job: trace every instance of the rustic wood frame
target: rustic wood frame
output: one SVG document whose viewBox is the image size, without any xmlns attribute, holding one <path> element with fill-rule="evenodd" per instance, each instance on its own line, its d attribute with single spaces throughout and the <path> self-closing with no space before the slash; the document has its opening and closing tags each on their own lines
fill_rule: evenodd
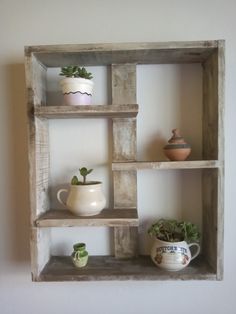
<svg viewBox="0 0 236 314">
<path fill-rule="evenodd" d="M 223 280 L 223 242 L 224 172 L 224 129 L 223 125 L 224 111 L 224 40 L 218 41 L 151 43 L 69 45 L 45 46 L 31 46 L 25 48 L 25 59 L 29 130 L 30 198 L 31 216 L 31 249 L 32 281 L 98 280 L 190 280 L 194 279 L 205 280 Z M 158 161 L 148 162 L 136 160 L 136 116 L 138 112 L 136 101 L 136 64 L 162 64 L 165 63 L 201 63 L 203 68 L 203 150 L 202 161 L 168 162 Z M 168 169 L 202 169 L 203 244 L 202 249 L 202 257 L 182 271 L 174 274 L 158 270 L 147 257 L 138 256 L 137 172 L 140 169 L 152 169 L 156 171 Z M 65 211 L 52 210 L 48 200 L 49 177 L 48 118 L 85 118 L 87 117 L 106 117 L 112 119 L 113 141 L 113 159 L 112 166 L 113 176 L 114 208 L 105 211 L 96 217 L 82 218 L 76 217 Z M 61 106 L 47 106 L 46 93 L 46 72 L 48 67 L 61 67 L 69 64 L 98 65 L 107 65 L 111 67 L 112 90 L 112 105 L 67 107 Z M 91 257 L 89 265 L 80 271 L 74 267 L 69 257 L 50 257 L 50 228 L 59 227 L 84 226 L 82 225 L 114 227 L 115 257 Z"/>
</svg>

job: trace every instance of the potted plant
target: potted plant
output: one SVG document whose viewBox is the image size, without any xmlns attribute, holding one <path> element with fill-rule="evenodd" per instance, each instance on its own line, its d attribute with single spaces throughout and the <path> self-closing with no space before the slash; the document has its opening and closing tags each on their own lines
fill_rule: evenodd
<svg viewBox="0 0 236 314">
<path fill-rule="evenodd" d="M 64 103 L 67 105 L 90 105 L 91 103 L 93 87 L 94 83 L 90 80 L 93 78 L 91 73 L 87 71 L 84 67 L 80 67 L 75 65 L 76 66 L 70 66 L 62 67 L 61 70 L 60 75 L 66 77 L 61 80 L 60 85 L 61 83 L 62 90 L 64 97 Z"/>
<path fill-rule="evenodd" d="M 105 197 L 102 191 L 102 182 L 98 181 L 87 181 L 87 175 L 91 173 L 94 170 L 83 167 L 79 170 L 80 175 L 84 178 L 81 182 L 76 175 L 72 177 L 69 194 L 66 203 L 61 200 L 60 195 L 63 192 L 68 192 L 68 189 L 60 189 L 57 193 L 57 198 L 60 203 L 67 207 L 70 211 L 79 216 L 91 216 L 99 214 L 105 206 L 106 202 Z"/>
<path fill-rule="evenodd" d="M 148 230 L 149 235 L 154 237 L 154 241 L 153 245 L 151 249 L 151 257 L 154 263 L 159 267 L 166 270 L 173 271 L 177 271 L 182 269 L 188 265 L 190 261 L 197 257 L 200 252 L 200 246 L 198 242 L 200 241 L 200 234 L 197 225 L 185 221 L 181 221 L 164 219 L 160 219 L 151 226 Z M 197 250 L 192 256 L 190 249 L 192 246 L 196 246 Z"/>
</svg>

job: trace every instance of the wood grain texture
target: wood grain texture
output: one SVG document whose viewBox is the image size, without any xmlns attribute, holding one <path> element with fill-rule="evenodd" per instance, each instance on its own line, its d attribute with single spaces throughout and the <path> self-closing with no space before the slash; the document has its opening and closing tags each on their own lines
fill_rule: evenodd
<svg viewBox="0 0 236 314">
<path fill-rule="evenodd" d="M 203 159 L 218 159 L 218 136 L 219 132 L 218 123 L 219 106 L 218 101 L 218 55 L 217 50 L 203 65 L 203 119 L 202 123 L 203 129 Z"/>
<path fill-rule="evenodd" d="M 136 158 L 136 119 L 113 119 L 112 127 L 113 129 L 113 160 L 114 162 L 123 160 L 126 161 L 134 161 Z"/>
<path fill-rule="evenodd" d="M 73 118 L 94 118 L 98 117 L 98 118 L 102 117 L 113 118 L 120 117 L 118 118 L 132 117 L 136 117 L 138 112 L 138 104 L 123 104 L 121 105 L 93 105 L 65 106 L 36 106 L 34 109 L 34 114 L 38 117 L 55 119 L 53 118 L 66 118 L 64 119 Z"/>
<path fill-rule="evenodd" d="M 38 214 L 43 212 L 49 209 L 48 194 L 48 175 L 49 171 L 48 130 L 48 122 L 44 119 L 39 119 L 32 115 L 33 109 L 36 105 L 36 104 L 45 105 L 46 97 L 46 71 L 33 56 L 31 57 L 26 57 L 25 70 L 26 68 L 26 77 L 28 110 L 28 144 L 29 148 L 28 152 L 30 179 L 30 195 L 31 217 L 31 222 L 32 226 Z"/>
<path fill-rule="evenodd" d="M 219 128 L 218 137 L 218 158 L 219 160 L 224 162 L 224 145 L 225 147 L 224 140 L 224 118 L 225 104 L 224 106 L 225 98 L 225 41 L 221 40 L 222 41 L 218 41 L 218 108 L 218 130 Z"/>
<path fill-rule="evenodd" d="M 138 255 L 138 228 L 136 227 L 131 227 L 121 226 L 123 227 L 118 227 L 114 228 L 114 234 L 115 250 L 115 254 L 116 258 L 122 259 L 126 259 L 132 257 L 134 257 Z"/>
<path fill-rule="evenodd" d="M 218 107 L 219 105 L 218 114 L 218 130 L 219 128 L 218 136 L 218 158 L 222 165 L 218 171 L 218 197 L 217 201 L 218 205 L 217 216 L 218 225 L 217 244 L 217 279 L 222 281 L 224 272 L 224 250 L 221 248 L 224 248 L 224 157 L 225 151 L 224 146 L 225 148 L 224 131 L 224 115 L 225 107 L 224 103 L 225 95 L 225 42 L 226 41 L 222 40 L 218 42 Z"/>
<path fill-rule="evenodd" d="M 32 86 L 31 87 L 33 91 L 33 103 L 34 107 L 37 104 L 42 106 L 46 105 L 46 78 L 47 68 L 45 67 L 40 63 L 38 61 L 34 56 L 32 56 L 31 61 L 31 67 L 32 71 L 31 76 L 31 82 Z"/>
<path fill-rule="evenodd" d="M 77 64 L 81 64 L 86 66 L 91 65 L 99 65 L 122 64 L 126 63 L 149 64 L 174 63 L 192 63 L 205 61 L 209 56 L 218 46 L 218 41 L 197 41 L 195 42 L 187 42 L 137 43 L 96 44 L 76 45 L 58 45 L 30 46 L 25 48 L 26 54 L 29 56 L 33 54 L 38 60 L 41 63 L 48 67 L 58 67 Z"/>
<path fill-rule="evenodd" d="M 133 208 L 124 210 L 120 209 L 105 209 L 99 214 L 95 216 L 79 217 L 75 215 L 68 210 L 50 210 L 39 217 L 35 222 L 36 226 L 43 227 L 66 227 L 89 226 L 106 226 L 110 227 L 121 226 L 138 226 L 138 219 L 137 210 Z"/>
<path fill-rule="evenodd" d="M 119 161 L 136 160 L 136 119 L 129 118 L 131 119 L 113 119 L 113 161 Z M 111 67 L 112 89 L 112 104 L 114 105 L 127 102 L 132 103 L 136 103 L 136 65 L 132 64 L 113 64 Z M 137 206 L 137 174 L 133 171 L 120 171 L 118 172 L 113 172 L 113 184 L 114 208 L 124 208 L 124 210 L 131 207 L 136 208 Z M 138 229 L 135 227 L 121 227 L 114 229 L 115 255 L 118 258 L 127 258 L 137 256 L 138 240 Z"/>
<path fill-rule="evenodd" d="M 50 230 L 46 228 L 45 229 L 41 229 L 32 227 L 31 230 L 31 237 L 30 241 L 31 251 L 31 267 L 32 281 L 38 281 L 38 279 L 42 270 L 48 262 L 50 258 Z"/>
<path fill-rule="evenodd" d="M 217 271 L 217 279 L 221 280 L 223 277 L 223 243 L 224 209 L 224 78 L 225 80 L 224 67 L 225 62 L 224 53 L 224 41 L 218 41 L 218 45 L 217 49 L 203 64 L 203 158 L 208 159 L 218 159 L 220 166 L 218 171 L 203 171 L 203 184 L 202 188 L 203 198 L 203 223 L 204 237 L 208 244 L 206 247 L 206 252 L 209 262 Z"/>
<path fill-rule="evenodd" d="M 154 265 L 149 256 L 140 256 L 137 258 L 133 258 L 126 260 L 117 259 L 111 256 L 89 256 L 89 258 L 87 266 L 79 269 L 74 266 L 70 257 L 64 256 L 53 256 L 42 272 L 38 280 L 41 281 L 84 281 L 107 280 L 161 280 L 159 281 L 168 280 L 216 280 L 216 275 L 204 259 L 199 257 L 190 263 L 190 265 L 181 271 L 175 272 L 169 272 L 161 270 Z"/>
<path fill-rule="evenodd" d="M 136 160 L 136 119 L 113 119 L 113 161 L 124 160 Z M 112 106 L 120 103 L 136 103 L 136 66 L 132 64 L 127 64 L 125 65 L 112 65 L 111 69 L 112 73 Z"/>
<path fill-rule="evenodd" d="M 37 194 L 36 201 L 37 199 L 36 215 L 45 212 L 50 208 L 49 195 L 49 139 L 48 120 L 35 118 L 35 153 L 36 169 L 35 173 L 36 177 L 36 196 Z"/>
<path fill-rule="evenodd" d="M 137 176 L 136 171 L 113 171 L 113 184 L 114 204 L 114 208 L 136 208 L 137 200 Z"/>
<path fill-rule="evenodd" d="M 49 260 L 50 252 L 50 232 L 46 229 L 42 231 L 34 228 L 34 222 L 38 214 L 39 214 L 45 211 L 49 208 L 48 195 L 48 182 L 49 164 L 48 141 L 48 126 L 47 121 L 36 118 L 32 115 L 33 109 L 36 104 L 45 105 L 46 101 L 46 70 L 42 65 L 38 63 L 34 56 L 26 57 L 25 64 L 26 75 L 27 97 L 28 125 L 28 146 L 29 174 L 30 200 L 31 222 L 31 237 L 30 241 L 31 249 L 31 264 L 32 280 L 36 280 L 45 264 Z"/>
<path fill-rule="evenodd" d="M 131 171 L 148 169 L 159 170 L 183 169 L 194 169 L 213 168 L 217 168 L 221 165 L 220 164 L 217 160 L 200 160 L 202 161 L 196 160 L 198 161 L 155 161 L 149 162 L 151 161 L 144 162 L 146 161 L 126 162 L 113 162 L 112 165 L 112 170 L 115 171 Z"/>
<path fill-rule="evenodd" d="M 134 64 L 126 64 L 122 65 L 118 64 L 112 64 L 111 68 L 112 72 L 112 104 L 127 103 L 136 103 L 136 65 Z"/>
<path fill-rule="evenodd" d="M 220 40 L 219 44 L 219 48 L 203 63 L 203 136 L 203 159 L 218 159 L 222 161 L 224 160 L 224 91 L 224 42 Z"/>
<path fill-rule="evenodd" d="M 218 183 L 217 204 L 218 205 L 217 212 L 217 279 L 219 280 L 223 280 L 224 272 L 224 167 L 221 167 L 218 171 L 218 180 L 217 185 Z"/>
<path fill-rule="evenodd" d="M 217 271 L 217 243 L 218 223 L 220 223 L 217 218 L 218 201 L 218 170 L 214 169 L 203 169 L 202 188 L 203 212 L 203 227 L 202 225 L 203 233 L 203 248 L 202 246 L 203 254 L 205 255 L 208 262 L 215 271 Z"/>
</svg>

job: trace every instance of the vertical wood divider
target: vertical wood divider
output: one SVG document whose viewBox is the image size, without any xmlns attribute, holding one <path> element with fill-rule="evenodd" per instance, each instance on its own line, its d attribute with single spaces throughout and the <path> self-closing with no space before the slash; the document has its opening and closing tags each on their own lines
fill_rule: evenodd
<svg viewBox="0 0 236 314">
<path fill-rule="evenodd" d="M 115 118 L 112 123 L 113 127 L 113 162 L 124 161 L 136 161 L 136 118 Z M 112 104 L 136 103 L 136 64 L 114 64 L 111 66 L 112 88 Z M 137 207 L 137 175 L 136 171 L 113 171 L 114 204 L 114 208 L 124 208 Z M 114 227 L 115 257 L 120 258 L 127 258 L 137 256 L 138 238 L 138 227 Z"/>
<path fill-rule="evenodd" d="M 28 109 L 28 134 L 29 148 L 28 152 L 29 168 L 30 204 L 31 218 L 31 237 L 30 241 L 31 249 L 31 264 L 32 280 L 36 281 L 39 280 L 40 273 L 50 257 L 50 230 L 45 227 L 45 230 L 35 227 L 35 221 L 39 214 L 43 213 L 49 209 L 48 190 L 49 168 L 49 160 L 48 121 L 45 119 L 39 119 L 34 116 L 34 107 L 37 105 L 46 105 L 46 69 L 37 60 L 34 55 L 26 52 L 26 63 L 25 61 L 26 71 L 27 99 Z"/>
<path fill-rule="evenodd" d="M 223 239 L 224 215 L 223 211 L 224 205 L 224 124 L 223 126 L 224 117 L 224 41 L 218 41 L 218 48 L 203 64 L 203 151 L 203 159 L 206 160 L 214 159 L 219 161 L 220 167 L 217 169 L 204 169 L 202 173 L 202 191 L 203 213 L 203 252 L 208 262 L 215 271 L 218 280 L 222 280 L 223 276 L 223 250 L 224 246 Z"/>
</svg>

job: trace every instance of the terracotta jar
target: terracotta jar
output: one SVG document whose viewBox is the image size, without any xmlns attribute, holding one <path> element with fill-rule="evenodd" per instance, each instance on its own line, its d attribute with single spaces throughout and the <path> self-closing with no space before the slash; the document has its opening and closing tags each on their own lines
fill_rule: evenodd
<svg viewBox="0 0 236 314">
<path fill-rule="evenodd" d="M 191 148 L 189 144 L 186 143 L 183 137 L 181 137 L 181 136 L 178 129 L 173 129 L 172 131 L 173 135 L 168 142 L 168 143 L 164 148 L 164 152 L 167 158 L 172 161 L 183 161 L 188 157 L 191 152 Z"/>
</svg>

